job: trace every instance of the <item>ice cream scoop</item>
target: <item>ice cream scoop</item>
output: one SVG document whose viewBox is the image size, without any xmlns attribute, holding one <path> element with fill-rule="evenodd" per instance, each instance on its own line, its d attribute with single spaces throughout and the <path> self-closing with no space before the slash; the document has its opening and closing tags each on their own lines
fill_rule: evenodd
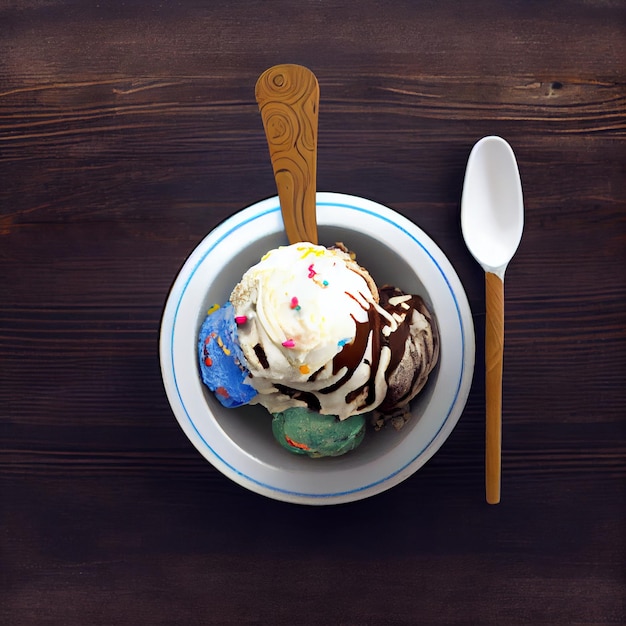
<svg viewBox="0 0 626 626">
<path fill-rule="evenodd" d="M 294 407 L 273 415 L 272 428 L 274 436 L 281 445 L 292 453 L 310 456 L 314 458 L 340 456 L 358 447 L 364 438 L 366 430 L 366 422 L 363 415 L 355 415 L 344 420 L 339 420 L 336 416 L 320 414 L 303 407 Z"/>
<path fill-rule="evenodd" d="M 229 302 L 223 306 L 215 305 L 207 311 L 207 315 L 200 329 L 198 337 L 198 352 L 200 372 L 203 382 L 215 395 L 222 405 L 231 408 L 247 404 L 257 395 L 256 389 L 246 382 L 248 378 L 248 373 L 237 337 L 237 331 L 233 308 Z"/>
<path fill-rule="evenodd" d="M 398 288 L 391 286 L 383 286 L 380 290 L 380 306 L 398 322 L 393 331 L 388 334 L 383 330 L 382 344 L 388 344 L 391 357 L 386 376 L 388 389 L 384 400 L 377 408 L 380 413 L 388 414 L 407 405 L 424 387 L 432 370 L 438 361 L 439 351 L 439 339 L 436 323 L 423 299 L 417 295 L 405 294 Z"/>
<path fill-rule="evenodd" d="M 369 379 L 369 366 L 358 368 L 370 334 L 371 322 L 377 322 L 376 308 L 378 291 L 371 277 L 344 250 L 305 243 L 299 243 L 272 250 L 257 264 L 248 270 L 230 295 L 237 319 L 245 320 L 238 328 L 239 341 L 252 377 L 251 382 L 259 393 L 257 400 L 273 413 L 294 406 L 305 406 L 322 413 L 336 415 L 342 420 L 359 411 L 361 403 L 358 393 L 346 400 L 347 391 L 340 395 L 332 392 L 350 377 L 350 390 L 360 389 Z"/>
</svg>

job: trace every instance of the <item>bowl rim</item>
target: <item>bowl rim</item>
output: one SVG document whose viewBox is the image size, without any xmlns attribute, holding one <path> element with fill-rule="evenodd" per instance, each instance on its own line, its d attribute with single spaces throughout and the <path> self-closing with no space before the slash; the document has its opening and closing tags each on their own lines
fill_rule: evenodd
<svg viewBox="0 0 626 626">
<path fill-rule="evenodd" d="M 461 339 L 461 358 L 459 378 L 450 407 L 433 437 L 406 463 L 379 479 L 352 489 L 322 493 L 287 489 L 258 480 L 254 476 L 229 462 L 207 441 L 190 415 L 176 377 L 174 343 L 178 312 L 191 278 L 217 245 L 238 229 L 270 214 L 278 214 L 277 219 L 281 222 L 279 201 L 277 195 L 257 202 L 235 213 L 220 223 L 196 246 L 180 269 L 170 289 L 163 312 L 159 336 L 159 349 L 162 377 L 169 403 L 179 424 L 196 449 L 215 467 L 233 481 L 250 490 L 274 499 L 303 504 L 334 504 L 359 500 L 387 490 L 406 479 L 426 463 L 440 448 L 456 426 L 466 404 L 473 377 L 475 354 L 475 339 L 473 321 L 467 297 L 459 278 L 446 256 L 430 237 L 414 223 L 388 207 L 357 196 L 333 192 L 317 192 L 316 201 L 320 209 L 331 207 L 344 211 L 353 211 L 382 220 L 400 231 L 423 250 L 439 272 L 455 304 Z M 372 237 L 371 231 L 360 230 L 358 225 L 347 228 Z M 346 227 L 334 220 L 329 226 Z"/>
</svg>

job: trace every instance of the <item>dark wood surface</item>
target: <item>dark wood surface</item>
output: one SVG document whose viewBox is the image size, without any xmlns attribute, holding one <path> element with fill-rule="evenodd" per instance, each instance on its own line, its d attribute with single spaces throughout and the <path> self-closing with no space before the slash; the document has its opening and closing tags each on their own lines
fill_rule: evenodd
<svg viewBox="0 0 626 626">
<path fill-rule="evenodd" d="M 0 8 L 0 624 L 19 624 L 621 624 L 626 622 L 626 276 L 626 5 L 621 0 L 499 1 L 298 2 L 3 0 Z M 323 508 L 283 504 L 246 491 L 221 475 L 190 445 L 169 408 L 160 377 L 157 348 L 160 315 L 171 283 L 185 258 L 207 232 L 238 209 L 276 193 L 253 86 L 264 69 L 282 62 L 304 64 L 314 71 L 320 83 L 318 189 L 361 195 L 387 205 L 412 219 L 438 243 L 456 268 L 469 296 L 477 331 L 477 369 L 468 404 L 454 432 L 437 455 L 412 477 L 388 492 L 358 503 Z M 465 249 L 459 226 L 459 204 L 466 161 L 473 143 L 486 134 L 503 135 L 516 150 L 525 193 L 526 229 L 518 253 L 507 272 L 502 503 L 491 507 L 484 502 L 483 272 Z"/>
</svg>

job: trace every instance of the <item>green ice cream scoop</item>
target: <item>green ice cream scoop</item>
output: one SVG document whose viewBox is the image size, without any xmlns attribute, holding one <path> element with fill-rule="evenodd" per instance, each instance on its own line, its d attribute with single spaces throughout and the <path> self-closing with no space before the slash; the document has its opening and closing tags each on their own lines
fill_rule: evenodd
<svg viewBox="0 0 626 626">
<path fill-rule="evenodd" d="M 356 448 L 362 441 L 365 434 L 366 422 L 363 415 L 355 415 L 341 421 L 334 415 L 323 415 L 303 407 L 294 407 L 278 413 L 273 414 L 272 428 L 274 436 L 283 447 L 296 454 L 305 454 L 311 457 L 339 456 Z"/>
</svg>

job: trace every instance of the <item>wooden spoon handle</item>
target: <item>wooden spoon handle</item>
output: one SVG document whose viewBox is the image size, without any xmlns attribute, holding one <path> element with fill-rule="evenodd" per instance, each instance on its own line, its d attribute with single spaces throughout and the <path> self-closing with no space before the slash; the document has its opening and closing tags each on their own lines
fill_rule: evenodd
<svg viewBox="0 0 626 626">
<path fill-rule="evenodd" d="M 286 232 L 290 243 L 305 241 L 317 243 L 316 202 L 316 176 L 319 88 L 315 75 L 303 66 L 286 64 L 274 66 L 265 71 L 258 79 L 255 91 L 256 99 L 259 106 L 267 139 Z"/>
<path fill-rule="evenodd" d="M 504 284 L 502 279 L 494 273 L 486 272 L 486 321 L 485 340 L 486 392 L 486 448 L 485 463 L 486 497 L 487 502 L 491 504 L 500 503 L 501 473 L 502 402 L 502 382 L 504 338 Z"/>
</svg>

